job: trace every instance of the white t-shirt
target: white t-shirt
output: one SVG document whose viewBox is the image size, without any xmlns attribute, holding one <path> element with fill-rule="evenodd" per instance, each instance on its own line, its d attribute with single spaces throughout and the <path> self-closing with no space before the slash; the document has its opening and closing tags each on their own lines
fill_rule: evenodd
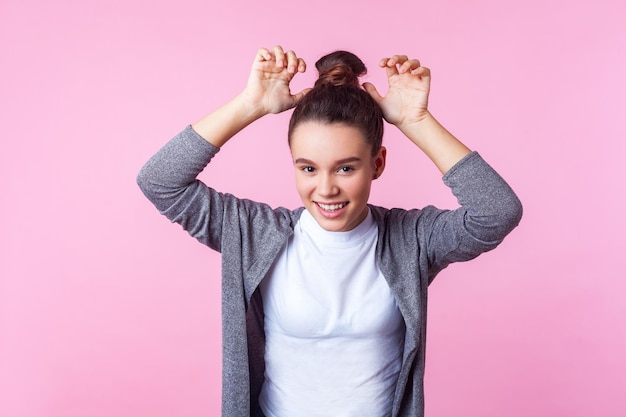
<svg viewBox="0 0 626 417">
<path fill-rule="evenodd" d="M 375 254 L 378 231 L 371 214 L 356 228 L 347 232 L 329 232 L 321 228 L 312 216 L 304 210 L 292 236 L 261 285 L 265 318 L 266 349 L 265 354 L 265 380 L 260 397 L 260 404 L 267 417 L 364 417 L 389 417 L 402 356 L 404 339 L 404 322 L 388 285 L 376 264 Z"/>
</svg>

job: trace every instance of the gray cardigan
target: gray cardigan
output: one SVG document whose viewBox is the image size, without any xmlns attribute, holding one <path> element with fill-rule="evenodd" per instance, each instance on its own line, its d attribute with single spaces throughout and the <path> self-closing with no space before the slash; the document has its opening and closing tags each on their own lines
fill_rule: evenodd
<svg viewBox="0 0 626 417">
<path fill-rule="evenodd" d="M 223 342 L 222 417 L 250 417 L 258 410 L 258 397 L 264 378 L 264 336 L 262 303 L 258 286 L 293 231 L 303 209 L 272 208 L 267 205 L 217 192 L 196 179 L 219 149 L 208 143 L 189 126 L 148 161 L 136 178 L 142 191 L 167 218 L 179 224 L 202 243 L 222 253 L 222 304 Z M 427 287 L 436 274 L 452 262 L 468 260 L 496 247 L 519 222 L 522 214 L 521 203 L 508 185 L 475 151 L 456 164 L 443 178 L 445 184 L 450 187 L 462 207 L 455 210 L 441 210 L 431 206 L 414 210 L 390 209 L 369 205 L 378 227 L 377 261 L 394 295 L 406 325 L 404 352 L 393 404 L 392 417 L 421 417 L 424 413 L 423 378 L 424 374 L 427 300 Z"/>
</svg>

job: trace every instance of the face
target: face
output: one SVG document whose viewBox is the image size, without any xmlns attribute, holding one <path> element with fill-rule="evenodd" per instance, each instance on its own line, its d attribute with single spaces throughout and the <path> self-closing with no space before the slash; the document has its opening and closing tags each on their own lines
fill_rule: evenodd
<svg viewBox="0 0 626 417">
<path fill-rule="evenodd" d="M 383 147 L 375 156 L 371 156 L 371 145 L 367 143 L 362 134 L 357 128 L 336 123 L 330 124 L 315 122 L 304 122 L 296 127 L 292 134 L 290 144 L 295 167 L 296 187 L 304 206 L 313 216 L 323 229 L 330 231 L 348 231 L 360 224 L 367 216 L 367 204 L 373 179 L 378 178 L 383 171 L 385 164 L 386 151 Z"/>
</svg>

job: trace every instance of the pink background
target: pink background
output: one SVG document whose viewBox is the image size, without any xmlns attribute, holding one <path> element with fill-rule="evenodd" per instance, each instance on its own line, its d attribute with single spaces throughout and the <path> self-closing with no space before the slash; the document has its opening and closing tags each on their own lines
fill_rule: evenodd
<svg viewBox="0 0 626 417">
<path fill-rule="evenodd" d="M 626 326 L 624 254 L 625 175 L 619 168 L 625 155 L 626 67 L 626 4 L 622 0 L 570 1 L 375 1 L 260 2 L 251 0 L 154 2 L 134 0 L 92 1 L 3 0 L 0 4 L 0 398 L 0 417 L 217 416 L 220 396 L 219 258 L 158 214 L 136 187 L 135 177 L 142 164 L 174 134 L 242 89 L 256 48 L 279 43 L 300 53 L 311 65 L 322 54 L 341 47 L 356 52 L 370 67 L 368 79 L 384 90 L 384 76 L 375 66 L 380 57 L 400 52 L 418 57 L 433 70 L 431 110 L 450 130 L 483 155 L 513 186 L 526 206 L 522 224 L 499 249 L 467 264 L 450 266 L 431 286 L 426 384 L 427 416 L 626 416 Z M 219 189 L 277 205 L 298 206 L 285 136 L 288 114 L 261 119 L 228 145 L 204 175 Z M 388 169 L 375 186 L 371 202 L 388 206 L 416 207 L 431 203 L 451 207 L 455 204 L 431 163 L 391 127 L 387 129 Z M 314 70 L 293 81 L 297 90 L 312 83 Z"/>
</svg>

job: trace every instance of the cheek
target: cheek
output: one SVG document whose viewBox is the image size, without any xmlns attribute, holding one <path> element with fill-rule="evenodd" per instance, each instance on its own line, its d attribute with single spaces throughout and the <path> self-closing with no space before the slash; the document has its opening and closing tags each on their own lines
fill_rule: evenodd
<svg viewBox="0 0 626 417">
<path fill-rule="evenodd" d="M 301 196 L 305 196 L 311 193 L 311 192 L 314 187 L 312 183 L 311 179 L 296 175 L 295 185 L 298 193 Z"/>
<path fill-rule="evenodd" d="M 353 197 L 367 199 L 369 196 L 371 184 L 371 178 L 363 177 L 356 178 L 348 184 L 346 184 L 346 189 Z"/>
</svg>

